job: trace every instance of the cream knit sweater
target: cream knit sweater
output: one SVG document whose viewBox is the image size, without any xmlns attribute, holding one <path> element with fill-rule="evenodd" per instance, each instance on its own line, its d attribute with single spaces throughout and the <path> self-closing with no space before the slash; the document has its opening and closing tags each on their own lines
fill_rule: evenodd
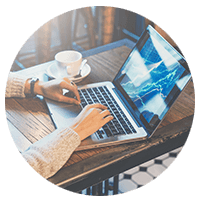
<svg viewBox="0 0 200 200">
<path fill-rule="evenodd" d="M 66 162 L 69 158 L 73 152 L 79 145 L 81 141 L 79 135 L 71 129 L 66 127 L 66 128 L 56 130 L 47 136 L 36 142 L 29 147 L 26 151 L 22 153 L 23 156 L 32 167 L 40 174 L 44 177 L 48 178 L 54 175 Z M 14 73 L 10 73 L 8 77 L 5 98 L 14 97 L 20 97 L 25 98 L 24 89 L 26 78 L 19 76 Z"/>
</svg>

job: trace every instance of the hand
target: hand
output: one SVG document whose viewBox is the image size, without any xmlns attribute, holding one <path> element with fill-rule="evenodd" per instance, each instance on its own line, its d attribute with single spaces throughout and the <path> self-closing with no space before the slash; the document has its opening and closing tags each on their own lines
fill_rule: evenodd
<svg viewBox="0 0 200 200">
<path fill-rule="evenodd" d="M 64 78 L 62 79 L 56 79 L 46 82 L 39 81 L 35 83 L 34 89 L 34 93 L 37 94 L 41 95 L 45 97 L 56 101 L 68 103 L 73 103 L 79 105 L 81 101 L 80 102 L 80 97 L 77 88 L 78 87 L 74 84 L 72 85 L 70 80 L 68 78 Z M 74 98 L 67 97 L 63 95 L 63 89 L 66 89 L 70 91 L 75 94 L 76 99 Z M 31 86 L 27 86 L 28 89 Z M 25 87 L 26 89 L 26 86 Z"/>
<path fill-rule="evenodd" d="M 73 123 L 70 128 L 74 130 L 80 137 L 81 140 L 83 140 L 95 132 L 108 122 L 112 120 L 113 118 L 108 110 L 106 106 L 99 104 L 90 104 L 92 105 L 87 105 L 75 119 Z"/>
</svg>

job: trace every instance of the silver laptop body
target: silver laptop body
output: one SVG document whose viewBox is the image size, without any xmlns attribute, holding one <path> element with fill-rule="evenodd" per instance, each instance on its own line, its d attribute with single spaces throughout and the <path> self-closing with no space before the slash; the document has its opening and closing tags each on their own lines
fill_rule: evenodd
<svg viewBox="0 0 200 200">
<path fill-rule="evenodd" d="M 148 26 L 131 52 L 125 62 L 112 82 L 104 82 L 85 85 L 77 88 L 81 91 L 90 89 L 102 87 L 106 88 L 107 93 L 111 94 L 126 117 L 127 124 L 134 128 L 134 132 L 126 134 L 120 134 L 109 136 L 103 128 L 99 130 L 102 134 L 95 133 L 81 142 L 80 146 L 75 150 L 77 151 L 120 144 L 127 143 L 139 140 L 143 140 L 152 136 L 156 129 L 159 125 L 168 111 L 190 79 L 191 77 L 186 61 L 171 45 L 150 26 Z M 74 118 L 81 112 L 82 108 L 79 106 L 56 102 L 48 99 L 45 99 L 53 121 L 57 128 L 69 126 L 72 124 Z"/>
</svg>

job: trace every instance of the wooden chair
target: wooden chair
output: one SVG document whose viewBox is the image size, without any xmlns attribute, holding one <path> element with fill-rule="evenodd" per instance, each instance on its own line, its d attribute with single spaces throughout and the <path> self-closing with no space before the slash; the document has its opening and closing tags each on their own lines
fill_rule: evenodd
<svg viewBox="0 0 200 200">
<path fill-rule="evenodd" d="M 72 49 L 82 51 L 96 47 L 105 44 L 112 42 L 113 31 L 114 27 L 114 20 L 115 8 L 107 7 L 100 7 L 94 8 L 90 7 L 86 7 L 65 13 L 53 19 L 46 23 L 42 26 L 35 32 L 31 38 L 33 40 L 30 42 L 34 43 L 32 51 L 23 52 L 19 52 L 11 69 L 12 71 L 16 71 L 52 60 L 54 59 L 54 55 L 58 52 L 63 50 Z M 59 45 L 52 46 L 52 27 L 56 22 L 58 31 L 56 34 L 57 40 L 60 40 Z M 24 45 L 29 45 L 28 42 Z"/>
<path fill-rule="evenodd" d="M 113 38 L 114 24 L 115 12 L 115 8 L 111 7 L 103 7 L 99 6 L 101 7 L 88 7 L 79 9 L 74 11 L 73 15 L 72 26 L 73 47 L 75 48 L 77 47 L 81 49 L 82 50 L 85 48 L 89 49 L 106 44 L 111 43 Z M 80 32 L 80 21 L 82 21 L 82 29 L 84 29 L 83 34 L 78 36 Z"/>
</svg>

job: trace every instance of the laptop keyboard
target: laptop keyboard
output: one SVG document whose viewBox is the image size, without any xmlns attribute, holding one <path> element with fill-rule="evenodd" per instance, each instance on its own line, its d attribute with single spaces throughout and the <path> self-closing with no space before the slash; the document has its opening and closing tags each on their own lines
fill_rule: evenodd
<svg viewBox="0 0 200 200">
<path fill-rule="evenodd" d="M 105 85 L 104 86 L 98 87 L 92 88 L 79 90 L 82 108 L 89 104 L 100 103 L 106 106 L 110 112 L 114 119 L 109 122 L 96 132 L 96 134 L 100 140 L 109 137 L 111 137 L 117 135 L 124 135 L 136 133 L 136 131 L 122 110 L 113 97 Z"/>
</svg>

